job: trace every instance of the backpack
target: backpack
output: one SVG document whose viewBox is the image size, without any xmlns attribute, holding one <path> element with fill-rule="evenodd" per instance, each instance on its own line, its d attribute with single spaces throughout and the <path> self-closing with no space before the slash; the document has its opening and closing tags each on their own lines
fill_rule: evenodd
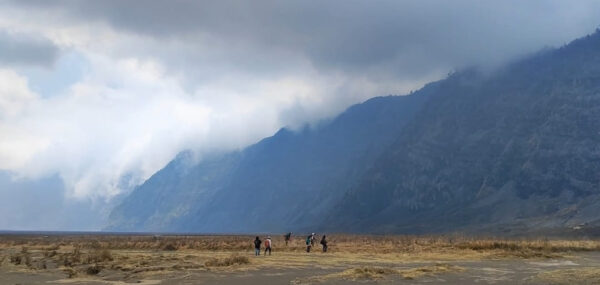
<svg viewBox="0 0 600 285">
<path fill-rule="evenodd" d="M 265 247 L 270 247 L 271 245 L 271 240 L 270 239 L 266 239 L 265 242 Z"/>
<path fill-rule="evenodd" d="M 306 240 L 306 245 L 310 245 L 311 243 L 311 236 L 308 236 Z"/>
</svg>

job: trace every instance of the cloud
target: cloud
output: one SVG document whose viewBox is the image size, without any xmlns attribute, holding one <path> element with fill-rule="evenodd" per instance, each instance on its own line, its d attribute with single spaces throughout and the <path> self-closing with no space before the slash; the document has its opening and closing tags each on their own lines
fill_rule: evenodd
<svg viewBox="0 0 600 285">
<path fill-rule="evenodd" d="M 102 201 L 88 199 L 76 200 L 66 199 L 64 195 L 65 188 L 60 177 L 53 175 L 36 180 L 18 179 L 8 172 L 0 171 L 0 216 L 4 217 L 0 221 L 0 230 L 74 230 L 96 230 L 102 227 L 108 215 L 104 210 L 109 205 Z"/>
<path fill-rule="evenodd" d="M 13 34 L 0 30 L 0 65 L 8 66 L 15 65 L 36 66 L 49 67 L 55 62 L 59 55 L 59 49 L 52 42 L 45 38 L 22 34 Z"/>
<path fill-rule="evenodd" d="M 287 125 L 295 126 L 333 116 L 348 106 L 374 96 L 407 93 L 429 81 L 439 79 L 452 70 L 474 65 L 493 67 L 546 46 L 558 46 L 593 31 L 598 25 L 600 2 L 594 1 L 441 1 L 246 1 L 99 1 L 48 0 L 44 1 L 5 1 L 0 3 L 0 147 L 0 168 L 24 179 L 61 178 L 65 191 L 55 191 L 57 195 L 78 199 L 109 200 L 152 175 L 183 149 L 193 149 L 200 155 L 245 147 Z"/>
<path fill-rule="evenodd" d="M 597 19 L 600 5 L 597 1 L 579 1 L 575 3 L 553 0 L 520 1 L 516 0 L 483 2 L 475 0 L 451 1 L 438 0 L 428 1 L 378 1 L 374 3 L 367 1 L 279 1 L 265 0 L 249 2 L 233 0 L 207 2 L 189 1 L 145 1 L 143 5 L 128 1 L 108 0 L 89 3 L 77 1 L 48 1 L 34 2 L 46 9 L 50 7 L 67 14 L 74 19 L 100 21 L 117 30 L 167 41 L 183 41 L 195 47 L 210 45 L 226 51 L 224 55 L 239 63 L 246 61 L 256 70 L 263 65 L 272 68 L 278 64 L 268 62 L 272 55 L 275 62 L 287 63 L 277 57 L 291 55 L 304 57 L 315 66 L 345 73 L 369 71 L 372 76 L 400 75 L 416 77 L 429 74 L 432 69 L 450 69 L 472 64 L 496 64 L 514 56 L 534 51 L 545 45 L 560 45 L 573 38 L 590 32 L 600 24 Z"/>
</svg>

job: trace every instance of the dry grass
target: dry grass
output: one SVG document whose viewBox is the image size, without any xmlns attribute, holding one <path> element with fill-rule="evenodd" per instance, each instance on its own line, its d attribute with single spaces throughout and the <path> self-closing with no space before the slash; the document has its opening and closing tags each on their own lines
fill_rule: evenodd
<svg viewBox="0 0 600 285">
<path fill-rule="evenodd" d="M 357 235 L 334 235 L 329 235 L 329 252 L 353 252 L 360 250 L 376 254 L 389 253 L 405 253 L 450 250 L 467 250 L 482 251 L 525 252 L 529 251 L 553 253 L 558 252 L 581 251 L 600 251 L 600 241 L 594 240 L 568 240 L 522 239 L 476 238 L 461 236 L 389 236 Z M 69 235 L 41 237 L 43 236 L 4 235 L 0 242 L 0 248 L 19 248 L 42 250 L 51 252 L 67 248 L 125 250 L 177 251 L 182 250 L 221 251 L 237 252 L 251 249 L 253 236 L 236 235 L 232 236 L 206 236 L 198 235 L 194 236 L 106 235 Z M 286 248 L 283 236 L 272 236 L 274 247 L 278 252 L 305 252 L 304 234 L 293 239 Z"/>
<path fill-rule="evenodd" d="M 329 280 L 336 280 L 343 279 L 341 280 L 364 281 L 374 281 L 384 279 L 387 277 L 398 274 L 398 271 L 390 268 L 382 267 L 372 267 L 368 266 L 364 267 L 353 268 L 347 269 L 341 272 L 323 275 L 315 276 L 307 278 L 298 278 L 292 281 L 292 284 L 310 284 L 327 282 Z"/>
<path fill-rule="evenodd" d="M 390 276 L 409 278 L 461 270 L 448 264 L 456 261 L 492 259 L 553 258 L 575 252 L 600 250 L 600 241 L 590 240 L 504 239 L 494 238 L 473 238 L 461 236 L 368 236 L 331 234 L 329 238 L 329 253 L 320 253 L 317 246 L 314 253 L 306 254 L 303 236 L 294 238 L 286 248 L 283 236 L 273 236 L 273 256 L 252 257 L 254 236 L 184 236 L 68 235 L 58 236 L 8 235 L 0 236 L 0 266 L 12 270 L 57 270 L 69 277 L 95 275 L 94 272 L 117 272 L 128 277 L 182 271 L 201 271 L 219 267 L 234 270 L 317 268 L 330 270 L 335 278 L 354 279 L 378 279 Z M 397 266 L 418 262 L 431 265 L 420 268 L 402 269 Z M 439 261 L 445 264 L 434 264 Z"/>
<path fill-rule="evenodd" d="M 334 279 L 339 279 L 357 281 L 366 280 L 375 281 L 398 276 L 402 278 L 412 280 L 427 276 L 431 276 L 441 274 L 461 272 L 465 270 L 463 267 L 446 264 L 434 264 L 415 268 L 399 270 L 387 267 L 371 267 L 371 266 L 352 268 L 336 273 L 295 280 L 295 284 L 315 283 L 319 283 Z"/>
<path fill-rule="evenodd" d="M 101 267 L 97 265 L 92 265 L 94 266 L 90 266 L 86 269 L 86 273 L 89 275 L 97 275 L 102 269 Z"/>
<path fill-rule="evenodd" d="M 94 263 L 96 263 L 108 261 L 112 261 L 113 257 L 109 249 L 95 249 L 90 252 L 87 256 L 87 262 L 85 262 L 89 264 Z"/>
<path fill-rule="evenodd" d="M 212 258 L 205 262 L 205 266 L 210 267 L 221 267 L 237 265 L 249 264 L 250 262 L 249 257 L 235 254 L 225 258 Z"/>
<path fill-rule="evenodd" d="M 355 268 L 349 269 L 337 274 L 330 275 L 328 276 L 334 277 L 338 277 L 343 279 L 352 280 L 358 280 L 362 279 L 373 280 L 383 279 L 387 275 L 397 274 L 396 270 L 390 268 L 376 267 L 361 267 L 359 268 Z"/>
<path fill-rule="evenodd" d="M 541 281 L 546 284 L 573 284 L 574 280 L 585 280 L 585 283 L 579 283 L 582 284 L 600 284 L 600 268 L 596 267 L 587 267 L 583 268 L 563 269 L 543 272 L 538 274 L 537 278 Z"/>
<path fill-rule="evenodd" d="M 408 279 L 416 279 L 425 276 L 429 276 L 439 274 L 454 272 L 461 272 L 465 270 L 463 267 L 446 264 L 434 264 L 436 265 L 426 266 L 403 270 L 399 270 L 398 272 L 403 278 Z"/>
</svg>

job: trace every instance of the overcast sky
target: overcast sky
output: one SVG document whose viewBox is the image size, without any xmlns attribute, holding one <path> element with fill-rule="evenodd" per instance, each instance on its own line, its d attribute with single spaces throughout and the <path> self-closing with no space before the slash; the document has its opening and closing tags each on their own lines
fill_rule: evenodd
<svg viewBox="0 0 600 285">
<path fill-rule="evenodd" d="M 600 25 L 600 1 L 446 1 L 228 1 L 112 1 L 39 1 L 0 1 L 0 169 L 19 183 L 44 179 L 60 180 L 63 190 L 46 190 L 66 201 L 108 201 L 129 187 L 142 182 L 184 149 L 193 149 L 199 154 L 241 148 L 273 133 L 282 126 L 297 126 L 333 116 L 350 105 L 375 96 L 407 93 L 430 81 L 442 78 L 450 71 L 474 65 L 492 68 L 548 46 L 561 46 L 573 39 L 593 32 Z M 5 185 L 0 194 L 9 204 L 34 203 L 35 199 L 22 200 L 24 188 Z"/>
</svg>

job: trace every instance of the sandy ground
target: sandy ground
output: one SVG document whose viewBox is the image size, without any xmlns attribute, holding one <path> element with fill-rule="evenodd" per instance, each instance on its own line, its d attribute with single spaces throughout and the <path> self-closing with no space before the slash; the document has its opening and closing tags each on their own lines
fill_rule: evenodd
<svg viewBox="0 0 600 285">
<path fill-rule="evenodd" d="M 231 284 L 350 284 L 355 283 L 394 284 L 600 284 L 600 274 L 596 271 L 600 266 L 600 252 L 579 253 L 563 258 L 525 259 L 504 258 L 500 259 L 466 259 L 432 261 L 427 258 L 402 259 L 395 263 L 388 257 L 383 258 L 373 255 L 324 254 L 319 253 L 304 254 L 286 252 L 268 257 L 254 257 L 249 253 L 245 253 L 250 259 L 250 264 L 229 266 L 222 268 L 209 268 L 200 266 L 188 269 L 154 268 L 150 265 L 139 272 L 127 272 L 117 269 L 105 269 L 93 276 L 79 275 L 71 278 L 60 268 L 36 270 L 3 264 L 0 268 L 0 284 Z M 389 269 L 393 271 L 363 277 L 342 274 L 358 268 L 366 268 Z M 212 252 L 197 255 L 191 254 L 184 255 L 183 259 L 192 260 L 197 257 L 199 261 L 206 255 L 225 256 L 230 252 Z M 175 261 L 182 257 L 182 253 L 159 253 Z M 438 266 L 447 266 L 451 270 L 439 272 L 430 269 Z M 415 277 L 405 277 L 402 272 L 421 272 Z"/>
</svg>

